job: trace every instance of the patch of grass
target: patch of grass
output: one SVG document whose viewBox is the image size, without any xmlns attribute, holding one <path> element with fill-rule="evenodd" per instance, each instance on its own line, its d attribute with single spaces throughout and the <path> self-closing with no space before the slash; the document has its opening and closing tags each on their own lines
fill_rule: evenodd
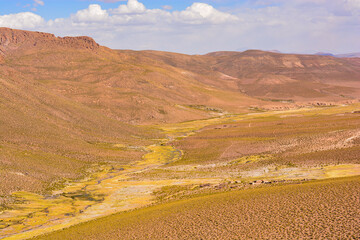
<svg viewBox="0 0 360 240">
<path fill-rule="evenodd" d="M 182 186 L 167 186 L 163 187 L 159 190 L 158 190 L 153 193 L 156 198 L 157 203 L 158 202 L 162 202 L 166 200 L 170 197 L 174 197 L 174 195 L 179 195 L 183 192 L 190 190 L 195 186 L 193 185 L 184 185 Z"/>
<path fill-rule="evenodd" d="M 151 152 L 143 156 L 143 161 L 140 163 L 141 165 L 146 164 L 169 164 L 169 163 L 178 161 L 182 156 L 182 152 L 179 150 L 171 146 L 165 146 L 159 145 L 161 146 L 155 145 L 153 145 L 148 147 L 148 148 Z"/>
<path fill-rule="evenodd" d="M 199 110 L 210 112 L 222 113 L 224 112 L 223 110 L 219 108 L 211 107 L 204 105 L 187 105 L 187 107 Z"/>
<path fill-rule="evenodd" d="M 265 155 L 260 154 L 262 155 L 257 155 L 245 156 L 232 161 L 230 164 L 242 164 L 255 163 L 261 161 L 267 160 L 271 160 L 273 157 L 272 155 L 264 154 Z"/>
<path fill-rule="evenodd" d="M 168 113 L 163 109 L 158 109 L 158 111 L 159 113 L 164 115 Z"/>
<path fill-rule="evenodd" d="M 67 185 L 68 181 L 69 180 L 63 179 L 59 179 L 59 180 L 51 182 L 45 190 L 45 192 L 50 193 L 51 193 L 56 190 L 62 189 Z"/>
<path fill-rule="evenodd" d="M 294 100 L 290 99 L 272 99 L 264 98 L 260 98 L 260 100 L 267 101 L 275 102 L 290 103 L 294 103 Z"/>
<path fill-rule="evenodd" d="M 116 143 L 98 142 L 93 142 L 89 141 L 89 143 L 103 149 L 111 150 L 126 151 L 146 151 L 146 148 L 142 146 L 134 146 L 128 145 L 121 143 Z"/>
<path fill-rule="evenodd" d="M 262 108 L 256 107 L 249 107 L 249 110 L 256 112 L 266 112 L 266 110 Z"/>
</svg>

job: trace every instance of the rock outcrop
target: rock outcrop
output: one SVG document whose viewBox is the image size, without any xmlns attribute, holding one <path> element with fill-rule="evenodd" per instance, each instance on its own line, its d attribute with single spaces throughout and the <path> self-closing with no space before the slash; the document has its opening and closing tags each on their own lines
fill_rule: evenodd
<svg viewBox="0 0 360 240">
<path fill-rule="evenodd" d="M 93 40 L 92 38 L 83 36 L 79 37 L 57 37 L 53 34 L 38 32 L 34 32 L 4 28 L 0 28 L 0 56 L 3 56 L 14 51 L 28 49 L 36 48 L 57 47 L 63 47 L 80 49 L 84 49 L 95 50 L 100 48 L 100 45 Z"/>
</svg>

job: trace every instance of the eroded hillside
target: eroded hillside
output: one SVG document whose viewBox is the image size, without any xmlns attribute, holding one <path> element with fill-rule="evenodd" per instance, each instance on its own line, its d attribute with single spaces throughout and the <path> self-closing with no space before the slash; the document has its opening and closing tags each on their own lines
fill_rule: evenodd
<svg viewBox="0 0 360 240">
<path fill-rule="evenodd" d="M 141 53 L 168 64 L 195 72 L 200 72 L 207 76 L 206 78 L 198 78 L 199 81 L 224 89 L 232 89 L 260 99 L 275 102 L 283 100 L 289 102 L 293 101 L 300 104 L 315 103 L 328 103 L 352 101 L 359 99 L 360 93 L 360 65 L 357 58 L 337 58 L 329 56 L 306 55 L 292 54 L 284 54 L 254 50 L 250 50 L 243 52 L 215 52 L 202 56 L 198 55 L 194 56 L 162 52 L 148 51 Z"/>
</svg>

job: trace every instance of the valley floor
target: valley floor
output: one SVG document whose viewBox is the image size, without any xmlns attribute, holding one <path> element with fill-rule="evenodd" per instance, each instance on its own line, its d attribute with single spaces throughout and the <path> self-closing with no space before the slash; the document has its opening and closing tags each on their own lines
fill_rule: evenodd
<svg viewBox="0 0 360 240">
<path fill-rule="evenodd" d="M 360 177 L 353 177 L 311 182 L 301 184 L 253 189 L 209 195 L 156 206 L 125 213 L 118 214 L 80 225 L 58 232 L 37 238 L 38 239 L 70 239 L 74 240 L 81 239 L 358 239 L 360 235 Z"/>
<path fill-rule="evenodd" d="M 98 167 L 95 172 L 85 179 L 72 182 L 48 195 L 40 195 L 28 192 L 15 192 L 12 196 L 18 200 L 0 213 L 0 238 L 11 239 L 24 239 L 61 230 L 40 239 L 162 239 L 166 237 L 177 239 L 202 238 L 216 238 L 220 236 L 227 238 L 275 238 L 320 237 L 357 238 L 360 231 L 359 182 L 360 168 L 360 115 L 353 112 L 360 108 L 360 105 L 315 108 L 236 115 L 224 115 L 216 118 L 166 125 L 147 127 L 163 131 L 168 138 L 157 140 L 158 144 L 142 147 L 147 153 L 139 161 L 126 165 L 106 164 Z M 152 204 L 156 205 L 149 208 L 140 208 Z M 117 213 L 137 209 L 126 213 Z"/>
</svg>

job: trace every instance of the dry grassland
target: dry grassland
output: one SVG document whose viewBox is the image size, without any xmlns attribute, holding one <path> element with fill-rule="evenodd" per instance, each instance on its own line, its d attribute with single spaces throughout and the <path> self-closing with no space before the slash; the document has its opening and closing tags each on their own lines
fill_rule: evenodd
<svg viewBox="0 0 360 240">
<path fill-rule="evenodd" d="M 68 229 L 36 238 L 53 240 L 60 239 L 151 239 L 321 239 L 356 239 L 360 237 L 360 177 L 334 179 L 293 185 L 246 190 L 205 196 L 166 204 L 115 215 L 72 227 Z"/>
</svg>

